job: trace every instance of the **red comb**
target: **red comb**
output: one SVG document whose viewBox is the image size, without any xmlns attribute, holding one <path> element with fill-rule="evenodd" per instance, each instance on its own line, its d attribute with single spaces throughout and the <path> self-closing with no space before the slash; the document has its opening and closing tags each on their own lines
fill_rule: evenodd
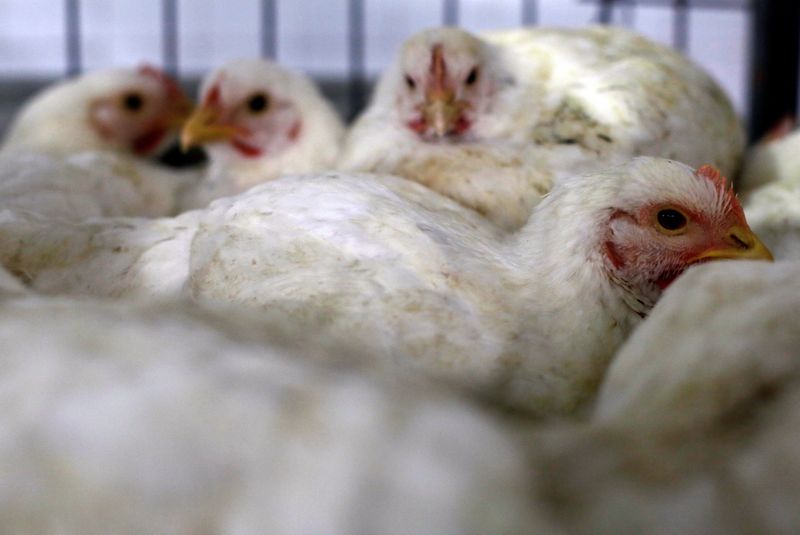
<svg viewBox="0 0 800 535">
<path fill-rule="evenodd" d="M 434 90 L 444 90 L 445 86 L 446 66 L 443 55 L 443 48 L 441 44 L 435 44 L 432 49 L 430 70 L 433 80 L 431 87 Z"/>
<path fill-rule="evenodd" d="M 204 99 L 203 105 L 209 107 L 214 107 L 220 104 L 221 98 L 221 92 L 219 83 L 215 83 L 210 89 L 206 95 Z"/>
<path fill-rule="evenodd" d="M 140 74 L 154 78 L 164 86 L 169 96 L 175 99 L 182 99 L 184 96 L 183 92 L 179 85 L 168 75 L 162 70 L 149 64 L 145 64 L 139 67 L 138 71 Z"/>
<path fill-rule="evenodd" d="M 726 179 L 719 170 L 711 165 L 706 164 L 697 169 L 696 174 L 700 177 L 706 178 L 712 182 L 717 190 L 728 199 L 730 208 L 738 217 L 744 221 L 744 215 L 742 207 L 737 198 L 732 185 L 728 185 Z"/>
<path fill-rule="evenodd" d="M 698 168 L 696 172 L 698 176 L 703 177 L 711 181 L 720 191 L 724 191 L 727 185 L 727 182 L 725 178 L 718 169 L 710 165 L 706 164 Z"/>
</svg>

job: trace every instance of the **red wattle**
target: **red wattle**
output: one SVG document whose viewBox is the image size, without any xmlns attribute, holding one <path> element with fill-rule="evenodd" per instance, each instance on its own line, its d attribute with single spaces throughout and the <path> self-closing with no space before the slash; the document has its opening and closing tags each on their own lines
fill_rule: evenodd
<svg viewBox="0 0 800 535">
<path fill-rule="evenodd" d="M 262 150 L 259 148 L 239 140 L 232 140 L 232 144 L 236 150 L 237 150 L 242 154 L 247 157 L 251 157 L 252 158 L 261 156 Z"/>
<path fill-rule="evenodd" d="M 418 134 L 423 134 L 426 129 L 426 122 L 421 118 L 408 121 L 407 125 L 411 130 Z"/>
</svg>

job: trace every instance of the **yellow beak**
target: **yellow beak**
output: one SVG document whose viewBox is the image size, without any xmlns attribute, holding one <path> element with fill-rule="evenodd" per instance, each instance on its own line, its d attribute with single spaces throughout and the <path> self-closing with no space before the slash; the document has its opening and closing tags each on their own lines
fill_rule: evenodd
<svg viewBox="0 0 800 535">
<path fill-rule="evenodd" d="M 192 147 L 215 141 L 228 140 L 234 137 L 237 133 L 237 129 L 232 126 L 219 123 L 219 119 L 218 112 L 212 109 L 203 107 L 194 111 L 183 126 L 180 137 L 181 149 L 185 151 Z"/>
<path fill-rule="evenodd" d="M 769 250 L 747 226 L 743 226 L 735 225 L 729 229 L 723 241 L 725 244 L 719 247 L 710 249 L 697 256 L 694 261 L 717 259 L 743 259 L 773 261 L 773 256 Z"/>
<path fill-rule="evenodd" d="M 440 137 L 446 135 L 454 129 L 455 123 L 459 117 L 463 106 L 459 102 L 455 101 L 454 95 L 452 91 L 438 91 L 427 96 L 426 102 L 422 110 L 423 116 L 427 124 L 432 125 L 435 133 Z"/>
</svg>

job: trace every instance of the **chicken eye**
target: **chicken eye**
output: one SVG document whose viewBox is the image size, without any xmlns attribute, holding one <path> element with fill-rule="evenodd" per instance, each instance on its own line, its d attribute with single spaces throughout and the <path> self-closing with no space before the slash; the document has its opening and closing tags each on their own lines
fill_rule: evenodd
<svg viewBox="0 0 800 535">
<path fill-rule="evenodd" d="M 472 85 L 477 81 L 478 75 L 478 69 L 479 68 L 476 67 L 472 68 L 467 77 L 465 81 L 466 85 Z"/>
<path fill-rule="evenodd" d="M 406 73 L 405 78 L 405 82 L 408 88 L 412 90 L 416 88 L 416 83 L 412 77 Z"/>
<path fill-rule="evenodd" d="M 124 95 L 122 99 L 122 107 L 126 110 L 132 112 L 137 112 L 143 108 L 144 104 L 144 99 L 140 93 L 136 92 L 131 92 Z"/>
<path fill-rule="evenodd" d="M 267 95 L 262 93 L 257 94 L 253 95 L 247 100 L 247 107 L 250 112 L 255 113 L 261 113 L 267 110 L 269 106 L 269 99 Z"/>
<path fill-rule="evenodd" d="M 687 223 L 686 217 L 680 212 L 674 209 L 662 209 L 657 214 L 657 223 L 664 229 L 670 231 L 676 231 L 685 227 Z"/>
</svg>

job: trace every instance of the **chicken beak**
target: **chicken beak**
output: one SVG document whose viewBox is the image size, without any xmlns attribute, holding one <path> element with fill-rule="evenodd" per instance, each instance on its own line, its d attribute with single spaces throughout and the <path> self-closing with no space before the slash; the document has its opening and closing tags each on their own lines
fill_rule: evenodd
<svg viewBox="0 0 800 535">
<path fill-rule="evenodd" d="M 723 259 L 761 260 L 770 261 L 774 260 L 773 256 L 769 250 L 747 226 L 743 226 L 735 225 L 729 229 L 724 238 L 722 246 L 710 249 L 699 255 L 693 260 L 697 261 Z"/>
<path fill-rule="evenodd" d="M 237 129 L 231 125 L 220 124 L 218 112 L 214 109 L 206 107 L 201 107 L 194 111 L 183 126 L 180 138 L 181 149 L 185 151 L 192 147 L 215 141 L 228 140 L 234 137 L 237 133 Z"/>
<path fill-rule="evenodd" d="M 436 91 L 428 95 L 423 111 L 423 116 L 427 124 L 433 127 L 433 129 L 437 136 L 442 137 L 454 130 L 454 126 L 460 115 L 461 111 L 461 106 L 456 102 L 452 91 Z"/>
</svg>

